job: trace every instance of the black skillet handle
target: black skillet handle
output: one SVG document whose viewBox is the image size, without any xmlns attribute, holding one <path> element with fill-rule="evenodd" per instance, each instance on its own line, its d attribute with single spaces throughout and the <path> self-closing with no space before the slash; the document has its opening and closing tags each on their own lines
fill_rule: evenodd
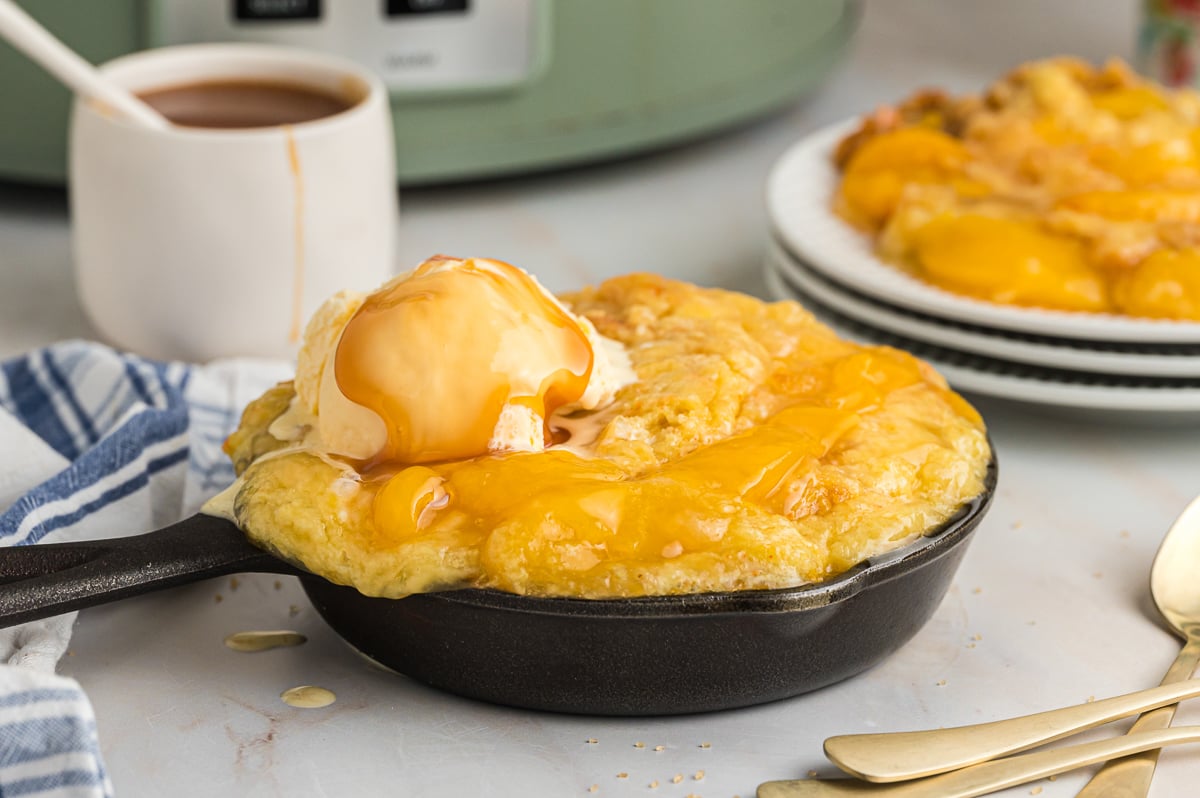
<svg viewBox="0 0 1200 798">
<path fill-rule="evenodd" d="M 199 514 L 147 534 L 87 542 L 0 547 L 0 628 L 19 624 L 211 577 L 240 572 L 299 573 L 297 569 L 251 544 L 233 522 L 212 516 Z"/>
</svg>

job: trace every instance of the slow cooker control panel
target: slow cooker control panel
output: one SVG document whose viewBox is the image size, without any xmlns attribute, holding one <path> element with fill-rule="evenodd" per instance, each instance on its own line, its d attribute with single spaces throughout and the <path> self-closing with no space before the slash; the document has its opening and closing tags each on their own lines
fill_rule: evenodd
<svg viewBox="0 0 1200 798">
<path fill-rule="evenodd" d="M 542 60 L 544 44 L 538 32 L 545 29 L 550 5 L 545 0 L 281 0 L 151 0 L 149 23 L 150 45 L 234 41 L 268 42 L 323 51 L 355 59 L 377 72 L 394 93 L 505 89 L 518 86 L 531 78 Z"/>
</svg>

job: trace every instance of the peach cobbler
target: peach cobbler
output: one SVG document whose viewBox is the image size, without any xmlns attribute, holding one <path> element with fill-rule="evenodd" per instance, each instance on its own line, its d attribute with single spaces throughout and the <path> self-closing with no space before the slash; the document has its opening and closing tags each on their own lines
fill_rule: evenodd
<svg viewBox="0 0 1200 798">
<path fill-rule="evenodd" d="M 521 594 L 598 598 L 771 588 L 821 581 L 936 528 L 983 491 L 991 452 L 980 417 L 927 366 L 904 352 L 842 341 L 795 302 L 773 303 L 642 274 L 617 279 L 556 299 L 523 271 L 498 261 L 437 257 L 367 295 L 343 293 L 329 300 L 309 323 L 294 382 L 280 384 L 249 405 L 226 447 L 241 476 L 207 510 L 232 517 L 256 543 L 333 581 L 385 598 L 458 586 L 488 587 Z"/>
<path fill-rule="evenodd" d="M 1024 64 L 977 96 L 952 97 L 928 90 L 869 116 L 839 146 L 834 159 L 842 174 L 834 209 L 846 220 L 873 235 L 879 256 L 927 282 L 956 293 L 1005 304 L 1178 320 L 1200 320 L 1200 94 L 1190 90 L 1169 90 L 1141 78 L 1117 61 L 1098 69 L 1076 60 L 1058 59 Z"/>
</svg>

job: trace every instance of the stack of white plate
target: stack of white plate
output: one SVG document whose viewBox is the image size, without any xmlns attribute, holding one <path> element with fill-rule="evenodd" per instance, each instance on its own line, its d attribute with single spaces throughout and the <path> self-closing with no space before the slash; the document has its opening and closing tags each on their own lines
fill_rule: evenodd
<svg viewBox="0 0 1200 798">
<path fill-rule="evenodd" d="M 1138 417 L 1147 420 L 1180 421 L 1200 419 L 1200 323 L 1163 321 L 1003 306 L 954 295 L 922 282 L 876 258 L 869 238 L 844 223 L 829 208 L 839 178 L 830 158 L 836 143 L 851 127 L 839 125 L 799 141 L 778 162 L 768 181 L 767 197 L 772 233 L 765 268 L 767 282 L 777 299 L 797 299 L 823 321 L 851 339 L 905 349 L 934 365 L 954 387 L 964 392 L 1050 406 Z"/>
</svg>

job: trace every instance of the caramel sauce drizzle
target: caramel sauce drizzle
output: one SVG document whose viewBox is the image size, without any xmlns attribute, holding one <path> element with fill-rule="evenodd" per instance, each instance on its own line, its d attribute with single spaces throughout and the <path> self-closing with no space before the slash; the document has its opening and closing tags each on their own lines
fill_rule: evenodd
<svg viewBox="0 0 1200 798">
<path fill-rule="evenodd" d="M 586 390 L 593 366 L 592 346 L 579 324 L 526 274 L 506 263 L 436 258 L 425 263 L 406 279 L 396 280 L 369 297 L 344 328 L 334 359 L 337 386 L 348 399 L 375 412 L 386 424 L 387 442 L 371 463 L 418 463 L 465 459 L 485 454 L 506 405 L 525 407 L 543 421 L 557 408 L 579 399 Z"/>
</svg>

